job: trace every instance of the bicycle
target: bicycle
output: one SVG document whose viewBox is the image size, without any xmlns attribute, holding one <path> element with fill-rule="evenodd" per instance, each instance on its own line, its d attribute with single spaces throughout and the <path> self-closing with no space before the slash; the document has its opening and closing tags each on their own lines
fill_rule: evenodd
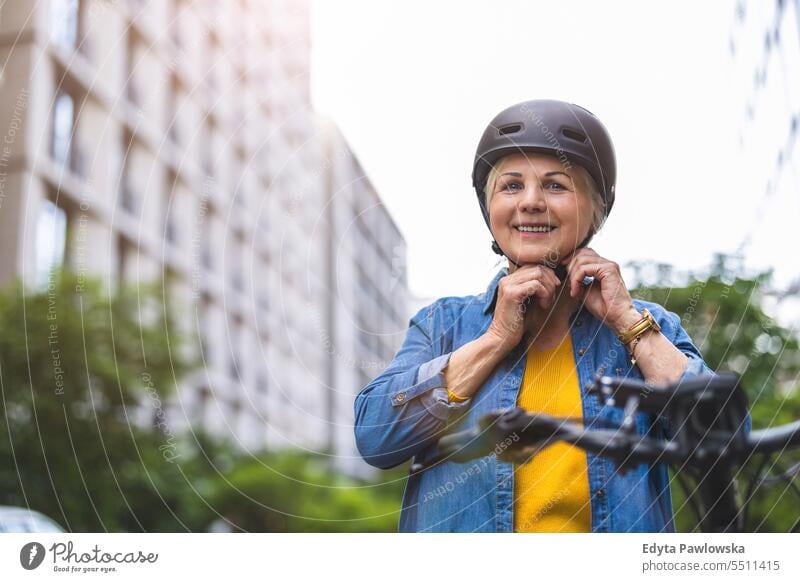
<svg viewBox="0 0 800 582">
<path fill-rule="evenodd" d="M 636 379 L 600 376 L 588 387 L 588 393 L 599 397 L 602 404 L 622 408 L 622 420 L 616 428 L 588 428 L 569 419 L 528 412 L 519 407 L 483 415 L 476 428 L 446 435 L 439 439 L 437 453 L 424 464 L 416 463 L 411 466 L 411 472 L 418 472 L 442 462 L 464 462 L 495 453 L 500 460 L 523 463 L 551 444 L 561 441 L 614 460 L 618 470 L 624 472 L 639 463 L 667 463 L 680 469 L 676 475 L 697 518 L 701 532 L 745 532 L 747 505 L 759 486 L 787 480 L 794 493 L 800 497 L 800 488 L 793 481 L 800 472 L 800 462 L 777 476 L 762 476 L 771 454 L 800 447 L 800 420 L 778 427 L 747 432 L 744 427 L 747 414 L 747 399 L 735 373 L 722 373 L 712 376 L 701 376 L 666 386 L 654 386 Z M 635 418 L 639 411 L 664 417 L 670 428 L 663 439 L 637 433 Z M 744 504 L 738 500 L 734 470 L 756 455 L 765 455 L 748 486 Z M 697 481 L 696 494 L 692 494 L 685 483 L 686 472 Z M 800 532 L 800 515 L 790 531 Z"/>
</svg>

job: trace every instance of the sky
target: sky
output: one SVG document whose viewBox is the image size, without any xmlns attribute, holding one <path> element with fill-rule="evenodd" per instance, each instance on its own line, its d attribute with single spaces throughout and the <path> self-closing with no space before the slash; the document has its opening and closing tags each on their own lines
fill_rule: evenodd
<svg viewBox="0 0 800 582">
<path fill-rule="evenodd" d="M 575 102 L 595 113 L 607 126 L 618 156 L 617 200 L 604 229 L 594 239 L 590 247 L 606 258 L 624 265 L 631 260 L 652 260 L 673 264 L 680 271 L 706 267 L 715 252 L 733 252 L 751 231 L 766 229 L 753 221 L 763 203 L 764 176 L 746 162 L 737 143 L 744 110 L 745 85 L 729 51 L 734 4 L 731 2 L 316 1 L 312 10 L 312 98 L 316 110 L 337 122 L 408 243 L 409 288 L 417 298 L 481 293 L 501 263 L 490 248 L 491 241 L 469 180 L 476 144 L 492 116 L 513 103 L 543 97 Z M 756 247 L 745 263 L 752 268 L 774 267 L 777 282 L 787 282 L 798 275 L 793 251 L 778 238 Z M 786 209 L 778 213 L 791 229 L 800 212 L 788 217 Z M 789 200 L 788 215 L 800 207 Z"/>
</svg>

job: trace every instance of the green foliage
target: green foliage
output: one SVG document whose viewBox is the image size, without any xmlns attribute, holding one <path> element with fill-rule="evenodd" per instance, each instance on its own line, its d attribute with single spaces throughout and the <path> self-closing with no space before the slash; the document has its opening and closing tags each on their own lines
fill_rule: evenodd
<svg viewBox="0 0 800 582">
<path fill-rule="evenodd" d="M 206 531 L 213 522 L 227 524 L 232 530 L 274 532 L 395 531 L 406 472 L 401 468 L 382 474 L 382 482 L 363 483 L 348 479 L 333 471 L 327 457 L 287 451 L 247 455 L 202 433 L 174 434 L 164 414 L 168 400 L 183 375 L 198 364 L 186 355 L 195 351 L 175 330 L 172 312 L 161 298 L 159 284 L 109 294 L 98 282 L 63 273 L 54 275 L 49 288 L 26 294 L 18 283 L 0 294 L 0 504 L 32 507 L 74 531 Z M 660 269 L 661 284 L 635 287 L 634 296 L 660 303 L 678 315 L 711 367 L 739 372 L 750 400 L 755 430 L 800 419 L 800 348 L 796 337 L 769 317 L 762 307 L 770 273 L 747 276 L 727 268 L 723 257 L 709 275 L 678 286 L 667 284 L 669 269 Z M 782 484 L 758 489 L 750 508 L 749 528 L 758 531 L 788 531 L 798 517 L 798 498 Z M 696 526 L 680 491 L 673 487 L 679 530 L 689 530 Z M 775 472 L 799 460 L 795 452 L 780 457 Z M 754 471 L 752 462 L 741 471 L 740 494 Z"/>
<path fill-rule="evenodd" d="M 98 282 L 66 273 L 53 273 L 48 288 L 29 294 L 17 283 L 0 294 L 0 384 L 3 412 L 0 422 L 0 504 L 27 506 L 47 514 L 67 528 L 79 531 L 179 529 L 182 521 L 171 515 L 167 508 L 180 508 L 181 495 L 174 483 L 180 475 L 173 460 L 180 455 L 175 437 L 164 419 L 166 401 L 179 377 L 191 366 L 183 341 L 168 333 L 172 323 L 154 287 L 141 287 L 109 295 Z M 161 507 L 164 511 L 138 511 L 147 507 Z"/>
<path fill-rule="evenodd" d="M 797 385 L 800 369 L 800 350 L 797 337 L 766 314 L 762 307 L 771 277 L 771 272 L 747 275 L 729 266 L 730 258 L 719 254 L 708 277 L 692 277 L 686 285 L 677 287 L 666 284 L 669 269 L 660 269 L 657 284 L 648 286 L 640 285 L 631 290 L 634 297 L 658 303 L 679 315 L 683 326 L 713 369 L 734 371 L 740 375 L 749 400 L 754 430 L 795 421 L 800 417 L 800 390 Z M 769 488 L 761 488 L 751 502 L 747 528 L 754 531 L 787 532 L 800 516 L 797 509 L 800 498 L 783 482 Z M 691 530 L 696 524 L 682 492 L 673 487 L 677 523 L 681 531 Z M 754 460 L 744 467 L 739 477 L 740 493 L 744 498 L 756 464 Z M 781 455 L 773 469 L 777 471 L 800 459 L 796 451 Z"/>
<path fill-rule="evenodd" d="M 394 471 L 378 483 L 359 483 L 336 474 L 329 469 L 324 457 L 315 457 L 301 453 L 288 451 L 255 457 L 239 462 L 231 472 L 219 477 L 215 484 L 216 491 L 211 497 L 211 505 L 235 530 L 267 532 L 385 532 L 396 531 L 401 497 L 406 478 L 405 471 Z"/>
<path fill-rule="evenodd" d="M 206 531 L 213 520 L 228 519 L 238 529 L 253 531 L 395 531 L 404 476 L 389 474 L 394 480 L 386 484 L 360 484 L 344 479 L 328 469 L 323 458 L 284 452 L 250 457 L 200 432 L 174 434 L 165 415 L 168 398 L 183 375 L 198 363 L 186 356 L 191 347 L 175 331 L 173 312 L 162 299 L 160 283 L 109 293 L 98 282 L 66 273 L 55 273 L 48 288 L 31 294 L 16 284 L 0 293 L 0 492 L 0 505 L 29 507 L 47 515 L 71 531 Z"/>
</svg>

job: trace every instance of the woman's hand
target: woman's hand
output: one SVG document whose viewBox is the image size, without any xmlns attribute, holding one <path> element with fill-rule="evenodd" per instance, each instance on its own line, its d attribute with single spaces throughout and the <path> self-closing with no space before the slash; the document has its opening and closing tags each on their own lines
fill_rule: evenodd
<svg viewBox="0 0 800 582">
<path fill-rule="evenodd" d="M 641 319 L 641 314 L 636 310 L 622 277 L 619 265 L 600 256 L 592 249 L 587 247 L 578 249 L 560 262 L 567 266 L 568 277 L 565 283 L 569 285 L 570 298 L 583 293 L 583 301 L 586 307 L 592 314 L 619 334 Z M 585 276 L 594 277 L 594 283 L 586 287 L 580 285 Z"/>
<path fill-rule="evenodd" d="M 498 286 L 498 293 L 492 322 L 487 330 L 488 334 L 498 341 L 502 350 L 507 351 L 512 349 L 521 341 L 525 331 L 525 300 L 529 297 L 535 297 L 535 301 L 544 309 L 550 308 L 554 300 L 555 290 L 561 283 L 551 268 L 543 265 L 523 265 L 510 274 L 500 279 Z"/>
</svg>

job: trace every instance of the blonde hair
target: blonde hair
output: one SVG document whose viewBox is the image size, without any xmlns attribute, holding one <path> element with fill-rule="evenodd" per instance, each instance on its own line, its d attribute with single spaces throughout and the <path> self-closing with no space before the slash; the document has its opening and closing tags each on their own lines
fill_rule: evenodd
<svg viewBox="0 0 800 582">
<path fill-rule="evenodd" d="M 592 203 L 593 213 L 591 226 L 594 233 L 598 233 L 607 218 L 605 212 L 605 203 L 599 187 L 586 169 L 576 163 L 573 167 L 577 169 L 577 172 L 583 179 L 585 191 L 588 195 Z M 491 197 L 499 174 L 497 168 L 501 165 L 502 158 L 491 167 L 484 190 L 486 202 L 487 215 L 489 212 Z"/>
</svg>

